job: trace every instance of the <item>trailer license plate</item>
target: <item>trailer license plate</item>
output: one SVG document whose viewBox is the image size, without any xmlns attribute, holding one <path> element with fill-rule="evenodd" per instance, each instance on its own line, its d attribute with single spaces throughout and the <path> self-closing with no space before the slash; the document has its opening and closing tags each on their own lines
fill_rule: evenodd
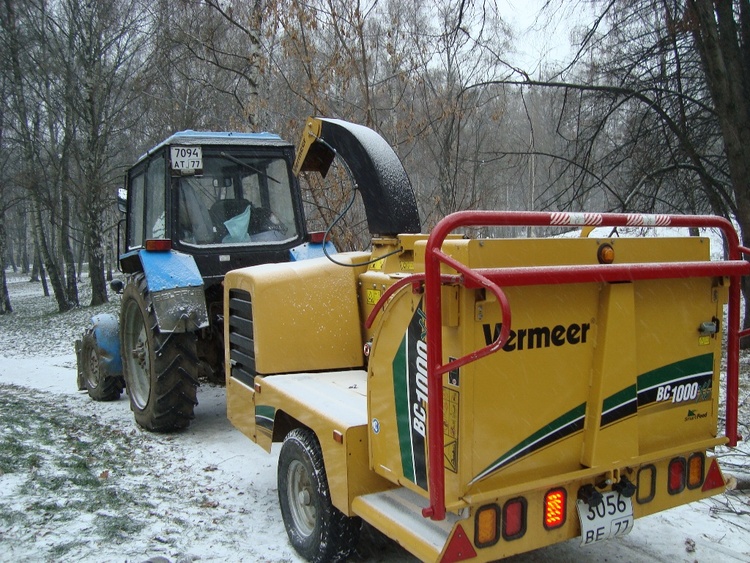
<svg viewBox="0 0 750 563">
<path fill-rule="evenodd" d="M 582 500 L 577 500 L 577 508 L 581 529 L 581 545 L 588 545 L 608 539 L 626 535 L 632 530 L 634 520 L 632 502 L 631 498 L 622 496 L 619 492 L 608 492 L 603 494 L 602 502 L 597 507 L 591 507 Z"/>
</svg>

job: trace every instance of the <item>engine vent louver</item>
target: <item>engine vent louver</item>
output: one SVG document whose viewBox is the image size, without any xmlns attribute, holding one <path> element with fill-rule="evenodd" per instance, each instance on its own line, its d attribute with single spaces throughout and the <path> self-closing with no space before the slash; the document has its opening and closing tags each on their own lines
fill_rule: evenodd
<svg viewBox="0 0 750 563">
<path fill-rule="evenodd" d="M 256 372 L 251 295 L 245 291 L 231 288 L 229 295 L 229 339 L 231 370 L 231 377 L 253 388 Z"/>
</svg>

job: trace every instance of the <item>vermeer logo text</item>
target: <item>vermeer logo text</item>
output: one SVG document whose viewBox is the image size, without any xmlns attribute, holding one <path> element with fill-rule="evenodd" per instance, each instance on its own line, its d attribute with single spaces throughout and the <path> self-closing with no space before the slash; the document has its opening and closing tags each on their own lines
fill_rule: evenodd
<svg viewBox="0 0 750 563">
<path fill-rule="evenodd" d="M 587 340 L 590 323 L 573 323 L 567 326 L 561 325 L 556 325 L 552 327 L 545 327 L 523 328 L 516 330 L 511 330 L 507 342 L 503 345 L 503 350 L 509 352 L 519 350 L 529 350 L 537 348 L 547 348 L 553 346 L 584 344 Z M 502 323 L 495 323 L 493 332 L 491 324 L 482 325 L 487 346 L 498 337 L 502 328 Z"/>
</svg>

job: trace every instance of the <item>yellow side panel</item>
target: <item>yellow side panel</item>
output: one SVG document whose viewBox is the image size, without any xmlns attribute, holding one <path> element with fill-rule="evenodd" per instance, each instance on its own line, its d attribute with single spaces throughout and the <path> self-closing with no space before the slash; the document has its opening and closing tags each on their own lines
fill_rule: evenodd
<svg viewBox="0 0 750 563">
<path fill-rule="evenodd" d="M 717 366 L 721 353 L 721 333 L 706 336 L 699 333 L 699 326 L 721 318 L 721 307 L 727 298 L 723 280 L 704 278 L 609 283 L 522 286 L 504 288 L 511 310 L 511 336 L 502 350 L 442 377 L 447 506 L 460 507 L 463 498 L 579 471 L 606 471 L 666 449 L 706 442 L 716 436 Z M 391 299 L 375 323 L 372 355 L 369 367 L 370 446 L 374 471 L 423 495 L 427 489 L 425 428 L 428 397 L 426 389 L 426 341 L 422 296 L 405 287 Z M 708 241 L 697 238 L 670 239 L 450 240 L 442 250 L 472 268 L 581 264 L 597 264 L 597 249 L 605 241 L 615 249 L 615 263 L 702 261 L 709 259 Z M 497 301 L 489 291 L 452 288 L 455 292 L 443 290 L 443 364 L 479 349 L 492 341 L 504 322 Z M 415 241 L 415 264 L 423 264 L 423 241 Z"/>
<path fill-rule="evenodd" d="M 362 329 L 357 298 L 357 276 L 364 268 L 338 266 L 324 258 L 289 263 L 261 265 L 229 272 L 225 279 L 225 291 L 234 288 L 249 292 L 251 296 L 256 370 L 258 374 L 268 374 L 339 369 L 363 366 Z M 353 263 L 365 262 L 369 255 L 364 253 L 337 254 L 338 261 Z"/>
<path fill-rule="evenodd" d="M 255 416 L 254 391 L 246 385 L 233 378 L 227 378 L 226 388 L 227 404 L 227 415 L 231 423 L 244 434 L 257 443 Z M 270 445 L 266 449 L 270 451 Z"/>
<path fill-rule="evenodd" d="M 418 362 L 423 374 L 427 374 L 425 356 L 418 357 L 416 352 L 409 356 L 414 347 L 407 347 L 405 333 L 411 334 L 411 340 L 423 341 L 423 321 L 420 295 L 414 295 L 407 286 L 396 294 L 376 323 L 376 328 L 369 368 L 368 392 L 368 408 L 370 415 L 370 446 L 374 470 L 392 481 L 418 491 L 426 488 L 425 457 L 425 427 L 426 413 L 423 399 L 426 395 L 426 377 L 420 377 L 418 382 L 408 380 L 404 371 L 394 367 L 394 363 L 412 362 L 413 367 Z"/>
</svg>

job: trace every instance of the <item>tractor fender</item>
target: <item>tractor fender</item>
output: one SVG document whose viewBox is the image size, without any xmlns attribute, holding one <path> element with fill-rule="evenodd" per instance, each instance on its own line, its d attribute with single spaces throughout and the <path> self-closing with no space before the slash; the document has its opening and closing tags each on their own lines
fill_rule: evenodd
<svg viewBox="0 0 750 563">
<path fill-rule="evenodd" d="M 109 375 L 116 376 L 122 374 L 122 361 L 119 334 L 119 321 L 116 315 L 105 313 L 94 315 L 90 320 L 90 324 L 85 331 L 85 336 L 92 334 L 96 342 L 97 350 L 101 367 L 105 369 Z M 85 389 L 81 367 L 81 358 L 78 356 L 78 386 L 81 390 Z M 76 351 L 80 353 L 80 340 L 76 344 Z"/>
<path fill-rule="evenodd" d="M 178 333 L 195 331 L 209 326 L 203 280 L 193 256 L 172 250 L 166 251 L 155 251 L 139 250 L 139 256 L 159 329 L 163 333 Z"/>
</svg>

